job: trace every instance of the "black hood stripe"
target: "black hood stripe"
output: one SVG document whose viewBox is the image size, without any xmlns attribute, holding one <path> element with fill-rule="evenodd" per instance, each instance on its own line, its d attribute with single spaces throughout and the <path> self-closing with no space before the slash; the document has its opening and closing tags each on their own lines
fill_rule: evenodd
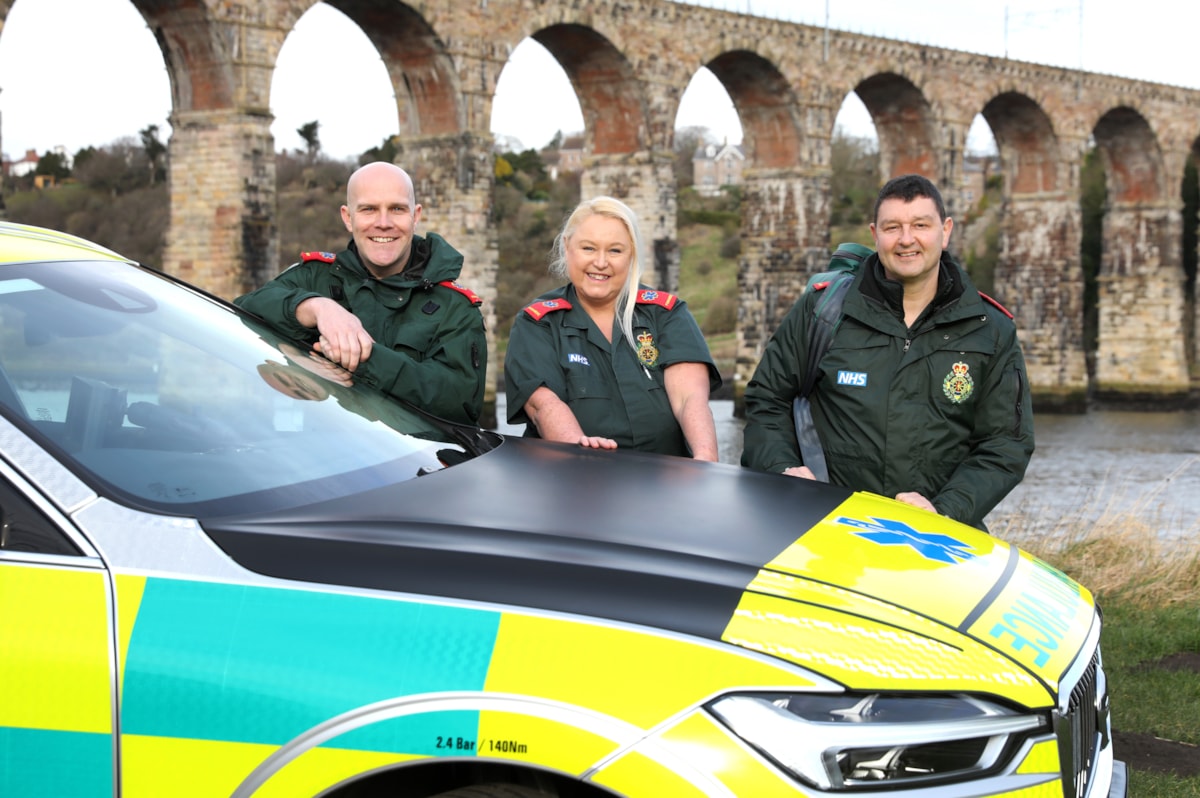
<svg viewBox="0 0 1200 798">
<path fill-rule="evenodd" d="M 577 614 L 644 625 L 719 640 L 742 596 L 762 566 L 773 559 L 849 497 L 850 490 L 731 466 L 632 452 L 596 452 L 530 439 L 508 439 L 495 451 L 431 475 L 360 494 L 272 514 L 200 520 L 215 542 L 240 564 L 256 572 L 280 578 L 488 602 Z"/>
</svg>

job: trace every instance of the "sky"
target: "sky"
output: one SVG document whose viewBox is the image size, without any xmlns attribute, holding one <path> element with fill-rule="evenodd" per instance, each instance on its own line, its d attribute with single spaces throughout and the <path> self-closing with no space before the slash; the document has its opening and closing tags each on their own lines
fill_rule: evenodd
<svg viewBox="0 0 1200 798">
<path fill-rule="evenodd" d="M 918 43 L 1200 89 L 1200 67 L 1195 66 L 1196 33 L 1200 12 L 1177 0 L 1014 0 L 923 0 L 917 4 L 880 0 L 689 0 L 693 4 Z M 163 142 L 169 138 L 170 91 L 167 73 L 153 35 L 129 0 L 15 0 L 0 35 L 0 145 L 6 158 L 19 158 L 30 148 L 40 153 L 62 146 L 69 155 L 86 146 L 104 146 L 156 124 Z M 341 13 L 320 2 L 301 18 L 281 49 L 270 95 L 276 149 L 301 149 L 304 144 L 296 129 L 316 119 L 323 151 L 334 158 L 354 158 L 398 131 L 395 102 L 382 60 L 362 32 Z M 512 137 L 523 148 L 540 148 L 559 131 L 570 134 L 584 128 L 578 102 L 561 68 L 539 44 L 528 39 L 515 48 L 499 80 L 491 124 L 494 135 Z M 707 126 L 718 140 L 740 143 L 742 131 L 730 99 L 712 73 L 702 67 L 684 93 L 675 126 Z M 868 113 L 851 93 L 836 122 L 853 135 L 874 135 Z M 968 138 L 971 149 L 988 149 L 991 135 L 980 118 Z"/>
</svg>

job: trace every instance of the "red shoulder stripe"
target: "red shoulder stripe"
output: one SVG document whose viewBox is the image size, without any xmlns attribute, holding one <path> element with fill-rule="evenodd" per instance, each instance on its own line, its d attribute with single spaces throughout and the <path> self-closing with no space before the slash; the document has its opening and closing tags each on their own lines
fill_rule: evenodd
<svg viewBox="0 0 1200 798">
<path fill-rule="evenodd" d="M 535 320 L 540 320 L 549 313 L 564 310 L 569 310 L 573 307 L 566 299 L 551 299 L 536 302 L 529 305 L 524 308 L 524 312 Z"/>
<path fill-rule="evenodd" d="M 440 286 L 452 289 L 466 297 L 472 304 L 477 306 L 482 304 L 482 298 L 477 295 L 474 291 L 452 280 L 447 280 L 438 283 Z"/>
<path fill-rule="evenodd" d="M 301 253 L 301 260 L 306 261 L 315 260 L 327 263 L 334 263 L 337 256 L 333 253 L 325 251 L 307 251 Z"/>
<path fill-rule="evenodd" d="M 678 297 L 669 293 L 652 289 L 642 289 L 638 291 L 636 301 L 639 304 L 651 304 L 658 305 L 669 310 L 673 308 L 678 301 Z"/>
<path fill-rule="evenodd" d="M 997 300 L 980 291 L 979 294 L 984 301 L 992 305 L 1006 315 L 1009 319 L 1014 319 L 1014 315 Z"/>
</svg>

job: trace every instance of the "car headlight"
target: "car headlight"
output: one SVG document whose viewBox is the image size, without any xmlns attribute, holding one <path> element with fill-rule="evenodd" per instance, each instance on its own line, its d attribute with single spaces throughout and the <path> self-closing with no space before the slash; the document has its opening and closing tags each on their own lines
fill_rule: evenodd
<svg viewBox="0 0 1200 798">
<path fill-rule="evenodd" d="M 1049 722 L 1042 715 L 1020 714 L 998 704 L 967 695 L 840 694 L 734 694 L 717 699 L 707 708 L 739 737 L 797 777 L 822 790 L 850 790 L 900 782 L 906 787 L 978 776 L 1002 764 L 1020 740 Z"/>
</svg>

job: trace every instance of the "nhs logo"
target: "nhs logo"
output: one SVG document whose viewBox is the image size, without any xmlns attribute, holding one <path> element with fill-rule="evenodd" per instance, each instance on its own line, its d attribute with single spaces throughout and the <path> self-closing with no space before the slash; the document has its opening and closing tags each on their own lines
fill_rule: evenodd
<svg viewBox="0 0 1200 798">
<path fill-rule="evenodd" d="M 578 363 L 586 366 L 590 366 L 590 363 L 587 357 L 581 354 L 573 353 L 568 353 L 567 359 L 569 363 Z"/>
<path fill-rule="evenodd" d="M 856 387 L 867 387 L 867 373 L 843 370 L 839 370 L 837 374 L 837 384 L 840 385 Z"/>
</svg>

